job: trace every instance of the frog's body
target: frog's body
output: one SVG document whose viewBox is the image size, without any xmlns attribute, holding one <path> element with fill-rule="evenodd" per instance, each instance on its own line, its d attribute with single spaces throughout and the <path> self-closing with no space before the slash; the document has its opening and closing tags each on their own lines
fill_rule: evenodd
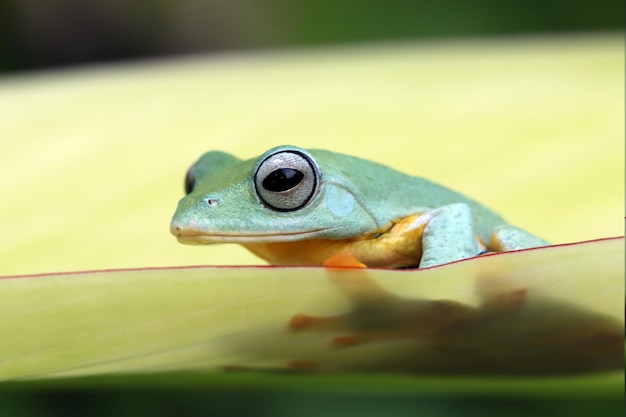
<svg viewBox="0 0 626 417">
<path fill-rule="evenodd" d="M 223 152 L 208 152 L 190 169 L 187 179 L 188 195 L 181 200 L 171 224 L 171 231 L 182 243 L 238 243 L 273 264 L 369 266 L 388 268 L 433 266 L 475 256 L 486 250 L 499 251 L 547 245 L 545 241 L 507 224 L 499 215 L 467 197 L 422 178 L 409 176 L 379 164 L 353 157 L 324 150 L 306 150 L 291 146 L 281 146 L 268 151 L 260 157 L 243 161 Z"/>
</svg>

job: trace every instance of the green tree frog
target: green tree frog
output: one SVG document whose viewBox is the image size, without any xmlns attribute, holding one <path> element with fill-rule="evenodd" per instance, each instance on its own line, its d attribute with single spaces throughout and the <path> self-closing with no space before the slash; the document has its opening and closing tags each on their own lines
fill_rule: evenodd
<svg viewBox="0 0 626 417">
<path fill-rule="evenodd" d="M 545 241 L 507 223 L 498 214 L 469 198 L 425 179 L 407 175 L 385 166 L 366 160 L 325 150 L 305 149 L 286 145 L 271 149 L 257 158 L 241 160 L 227 153 L 215 151 L 205 153 L 189 170 L 186 177 L 186 196 L 181 199 L 171 222 L 171 233 L 185 244 L 237 243 L 274 265 L 312 265 L 385 268 L 430 267 L 476 256 L 485 252 L 514 250 L 549 245 Z"/>
</svg>

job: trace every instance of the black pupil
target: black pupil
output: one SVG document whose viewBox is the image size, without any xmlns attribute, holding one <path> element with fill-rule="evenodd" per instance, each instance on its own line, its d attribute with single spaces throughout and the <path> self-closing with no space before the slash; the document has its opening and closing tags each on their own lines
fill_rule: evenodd
<svg viewBox="0 0 626 417">
<path fill-rule="evenodd" d="M 303 173 L 297 170 L 290 168 L 282 168 L 274 171 L 267 175 L 262 184 L 265 189 L 275 192 L 280 192 L 288 190 L 294 187 L 300 183 L 304 177 Z"/>
</svg>

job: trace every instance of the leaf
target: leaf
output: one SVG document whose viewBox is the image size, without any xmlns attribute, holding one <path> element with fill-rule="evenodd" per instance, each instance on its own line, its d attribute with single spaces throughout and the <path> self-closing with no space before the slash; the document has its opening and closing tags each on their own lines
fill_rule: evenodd
<svg viewBox="0 0 626 417">
<path fill-rule="evenodd" d="M 294 381 L 311 385 L 313 376 L 276 376 L 276 370 L 294 371 L 288 365 L 291 361 L 306 359 L 317 363 L 322 370 L 346 376 L 354 372 L 364 372 L 370 377 L 403 381 L 424 388 L 423 378 L 400 376 L 418 362 L 413 352 L 405 349 L 416 341 L 385 339 L 361 346 L 339 348 L 332 343 L 334 337 L 347 335 L 343 330 L 289 330 L 287 324 L 295 314 L 330 316 L 354 312 L 364 305 L 383 306 L 389 298 L 405 301 L 446 299 L 478 309 L 488 293 L 503 294 L 499 289 L 523 288 L 527 293 L 528 328 L 518 325 L 508 334 L 506 325 L 472 338 L 524 357 L 529 342 L 537 349 L 535 329 L 598 329 L 602 332 L 618 332 L 620 364 L 605 364 L 605 351 L 583 348 L 578 358 L 587 364 L 582 370 L 575 361 L 563 372 L 583 373 L 577 383 L 594 391 L 584 380 L 593 381 L 606 392 L 614 392 L 623 363 L 624 238 L 616 238 L 490 255 L 430 269 L 394 271 L 280 267 L 199 267 L 120 270 L 10 277 L 0 279 L 0 377 L 3 381 L 48 378 L 181 371 L 204 374 L 215 384 L 250 380 Z M 472 392 L 493 385 L 493 380 L 479 376 L 492 371 L 480 366 L 460 371 L 476 376 L 464 382 L 453 376 L 443 379 L 438 389 L 446 389 L 446 381 Z M 587 338 L 577 331 L 561 333 L 553 332 L 564 353 Z M 547 362 L 540 356 L 525 364 L 532 374 L 542 375 Z M 382 288 L 384 296 L 372 291 L 362 282 L 369 280 Z M 555 373 L 553 389 L 559 392 L 563 370 Z M 606 377 L 593 373 L 583 376 L 597 365 L 599 370 L 610 370 Z M 491 320 L 474 322 L 474 328 L 489 329 Z M 496 315 L 496 322 L 509 324 L 506 314 Z M 408 359 L 406 369 L 398 366 L 397 357 Z M 513 336 L 531 330 L 529 340 Z M 396 320 L 396 314 L 383 312 L 381 317 Z M 245 377 L 238 377 L 237 367 L 243 367 Z M 558 357 L 546 348 L 545 357 Z M 529 382 L 511 381 L 519 387 Z M 504 378 L 519 372 L 504 372 Z M 377 377 L 371 371 L 384 371 Z M 369 318 L 360 324 L 371 325 Z M 553 342 L 545 346 L 554 350 Z"/>
<path fill-rule="evenodd" d="M 255 264 L 259 261 L 235 245 L 192 248 L 175 243 L 166 226 L 179 197 L 185 169 L 205 150 L 220 149 L 248 159 L 279 143 L 330 149 L 372 159 L 411 174 L 430 178 L 486 203 L 512 222 L 554 242 L 570 242 L 623 233 L 623 39 L 620 33 L 571 36 L 408 43 L 263 54 L 239 54 L 8 76 L 0 81 L 0 123 L 3 135 L 0 162 L 1 218 L 5 220 L 0 238 L 0 275 L 122 267 L 209 264 Z M 364 416 L 376 392 L 422 399 L 428 405 L 434 396 L 456 407 L 450 415 L 471 415 L 466 395 L 515 399 L 491 413 L 514 413 L 522 396 L 560 402 L 583 415 L 599 415 L 597 405 L 582 409 L 577 399 L 609 399 L 623 410 L 623 374 L 619 372 L 544 377 L 403 375 L 343 371 L 326 374 L 284 374 L 280 372 L 216 372 L 205 368 L 227 364 L 284 366 L 284 360 L 266 358 L 276 353 L 294 355 L 293 346 L 274 348 L 271 342 L 285 340 L 286 323 L 295 314 L 326 315 L 355 308 L 348 295 L 331 282 L 326 270 L 258 268 L 187 268 L 58 274 L 0 280 L 0 376 L 3 388 L 162 387 L 211 387 L 200 394 L 213 408 L 225 389 L 232 388 L 231 402 L 258 404 L 238 388 L 283 388 L 288 395 L 277 395 L 287 407 L 309 410 L 311 405 L 292 395 L 295 387 L 314 393 L 323 390 L 347 392 L 345 409 Z M 601 243 L 585 243 L 580 247 L 594 272 L 572 258 L 572 267 L 561 266 L 562 258 L 585 256 L 553 248 L 537 251 L 491 256 L 430 271 L 367 272 L 384 289 L 413 301 L 422 297 L 451 298 L 477 306 L 476 282 L 454 274 L 503 263 L 540 258 L 526 273 L 511 265 L 519 278 L 546 277 L 554 292 L 593 314 L 613 314 L 615 299 L 620 306 L 619 320 L 623 323 L 623 256 Z M 330 352 L 332 334 L 303 331 L 293 339 L 311 338 Z M 234 341 L 241 341 L 236 352 L 227 351 Z M 354 401 L 354 389 L 368 393 Z M 256 345 L 264 348 L 259 357 L 253 356 Z"/>
</svg>

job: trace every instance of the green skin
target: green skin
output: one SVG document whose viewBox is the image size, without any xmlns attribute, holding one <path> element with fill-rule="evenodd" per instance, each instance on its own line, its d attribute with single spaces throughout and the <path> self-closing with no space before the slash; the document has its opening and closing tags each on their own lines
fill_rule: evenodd
<svg viewBox="0 0 626 417">
<path fill-rule="evenodd" d="M 369 161 L 324 150 L 306 150 L 292 146 L 282 146 L 269 150 L 259 157 L 244 161 L 224 152 L 206 152 L 192 167 L 188 179 L 194 187 L 179 203 L 171 223 L 171 232 L 183 243 L 197 244 L 210 243 L 231 243 L 250 244 L 276 242 L 289 242 L 311 239 L 345 240 L 373 234 L 386 229 L 390 223 L 420 213 L 431 216 L 422 238 L 423 253 L 419 263 L 420 268 L 433 266 L 475 256 L 485 250 L 476 238 L 488 243 L 494 233 L 508 250 L 545 246 L 548 242 L 507 224 L 501 216 L 471 199 L 428 180 L 407 175 L 385 166 Z M 314 169 L 310 176 L 318 176 L 316 190 L 303 207 L 280 212 L 268 205 L 258 193 L 259 185 L 255 185 L 255 176 L 260 165 L 269 157 L 282 152 L 295 152 L 307 157 Z"/>
</svg>

